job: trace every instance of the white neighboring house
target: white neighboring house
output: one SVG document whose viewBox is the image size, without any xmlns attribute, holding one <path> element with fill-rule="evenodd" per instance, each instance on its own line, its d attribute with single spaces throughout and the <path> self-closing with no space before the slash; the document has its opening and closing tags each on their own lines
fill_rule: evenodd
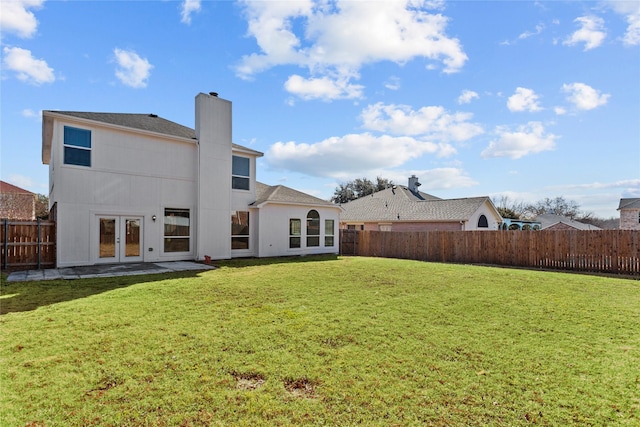
<svg viewBox="0 0 640 427">
<path fill-rule="evenodd" d="M 108 263 L 217 259 L 335 253 L 339 251 L 337 238 L 340 206 L 282 186 L 270 187 L 256 182 L 256 161 L 263 153 L 232 143 L 232 106 L 230 101 L 218 98 L 216 93 L 199 93 L 195 100 L 195 130 L 150 114 L 99 113 L 58 111 L 43 111 L 42 159 L 49 167 L 51 217 L 57 221 L 57 263 L 59 267 Z"/>
</svg>

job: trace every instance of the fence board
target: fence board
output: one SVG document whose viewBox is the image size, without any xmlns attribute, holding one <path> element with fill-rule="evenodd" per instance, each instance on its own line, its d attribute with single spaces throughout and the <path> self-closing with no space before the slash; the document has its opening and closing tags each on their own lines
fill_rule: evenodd
<svg viewBox="0 0 640 427">
<path fill-rule="evenodd" d="M 0 225 L 0 267 L 4 270 L 11 270 L 51 268 L 56 267 L 56 223 L 52 221 L 19 221 L 3 219 Z"/>
<path fill-rule="evenodd" d="M 341 254 L 348 255 L 412 259 L 425 261 L 500 265 L 516 267 L 557 269 L 571 271 L 599 272 L 630 275 L 640 275 L 640 232 L 635 230 L 600 230 L 514 231 L 439 231 L 417 232 L 394 232 L 347 230 L 340 230 Z"/>
</svg>

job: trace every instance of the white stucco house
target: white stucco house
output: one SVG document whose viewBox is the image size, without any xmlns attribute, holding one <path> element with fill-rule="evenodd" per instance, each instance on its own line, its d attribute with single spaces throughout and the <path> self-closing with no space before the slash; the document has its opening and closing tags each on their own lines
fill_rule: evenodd
<svg viewBox="0 0 640 427">
<path fill-rule="evenodd" d="M 270 187 L 256 181 L 256 159 L 262 156 L 260 152 L 232 143 L 232 103 L 213 94 L 199 93 L 195 99 L 195 130 L 150 114 L 100 113 L 61 111 L 43 111 L 42 146 L 42 161 L 49 166 L 49 197 L 52 218 L 57 221 L 57 263 L 59 267 L 110 263 L 216 259 L 338 253 L 338 230 L 340 206 L 283 186 Z"/>
</svg>

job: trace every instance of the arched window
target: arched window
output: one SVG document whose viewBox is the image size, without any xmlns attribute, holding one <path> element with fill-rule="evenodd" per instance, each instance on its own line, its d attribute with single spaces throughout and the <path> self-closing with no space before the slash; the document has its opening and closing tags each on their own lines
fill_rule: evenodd
<svg viewBox="0 0 640 427">
<path fill-rule="evenodd" d="M 307 238 L 307 247 L 320 246 L 320 217 L 319 213 L 315 210 L 310 210 L 307 215 L 307 226 L 306 230 Z"/>
<path fill-rule="evenodd" d="M 488 221 L 485 215 L 480 215 L 479 219 L 478 220 L 478 228 L 488 228 Z"/>
</svg>

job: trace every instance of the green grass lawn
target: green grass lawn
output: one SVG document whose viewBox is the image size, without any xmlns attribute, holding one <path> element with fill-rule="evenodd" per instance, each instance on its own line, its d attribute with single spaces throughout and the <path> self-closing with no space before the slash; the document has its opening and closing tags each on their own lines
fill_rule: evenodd
<svg viewBox="0 0 640 427">
<path fill-rule="evenodd" d="M 310 257 L 293 259 L 229 261 L 213 271 L 84 280 L 3 284 L 0 300 L 0 425 L 5 426 L 165 426 L 360 425 L 398 426 L 640 425 L 640 282 L 608 277 L 372 258 Z"/>
</svg>

